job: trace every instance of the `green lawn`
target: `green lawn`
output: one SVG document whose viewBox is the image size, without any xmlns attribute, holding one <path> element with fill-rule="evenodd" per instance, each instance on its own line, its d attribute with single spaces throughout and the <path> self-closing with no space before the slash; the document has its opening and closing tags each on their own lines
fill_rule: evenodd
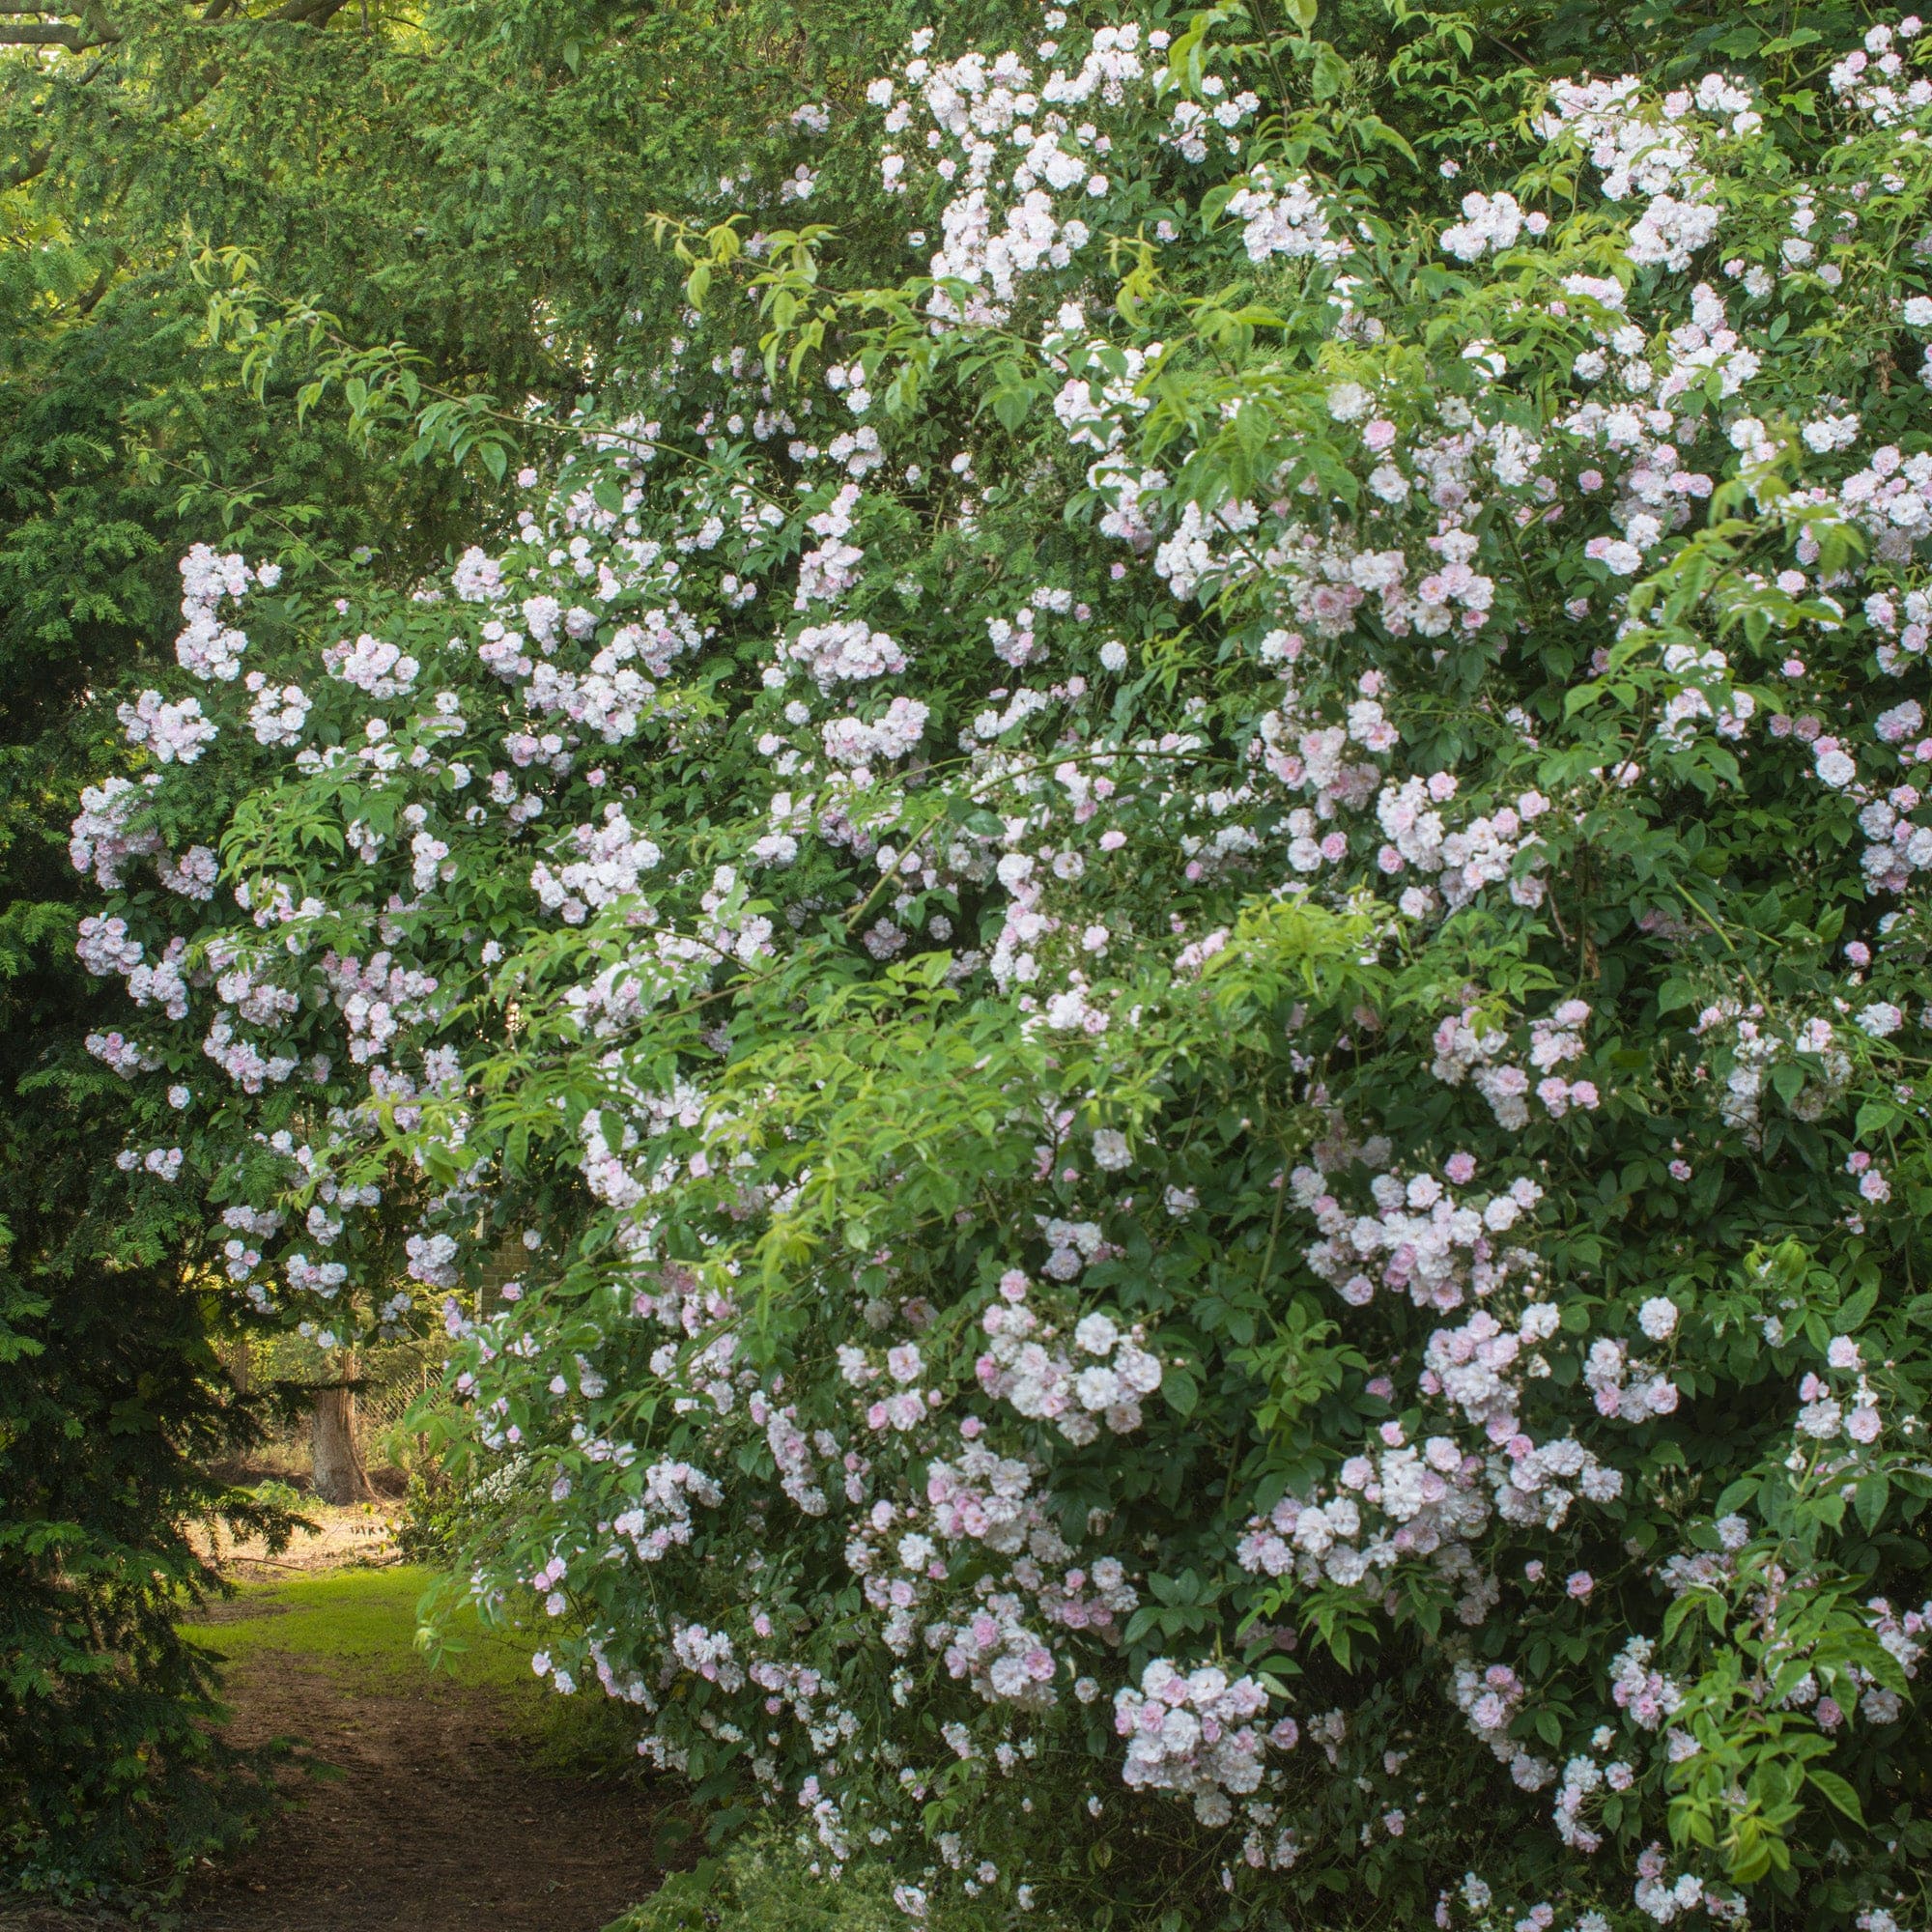
<svg viewBox="0 0 1932 1932">
<path fill-rule="evenodd" d="M 637 1714 L 596 1693 L 562 1699 L 532 1675 L 528 1659 L 540 1641 L 534 1626 L 549 1624 L 534 1602 L 514 1611 L 526 1624 L 483 1626 L 472 1605 L 462 1604 L 444 1617 L 437 1645 L 418 1647 L 418 1611 L 437 1573 L 418 1565 L 384 1568 L 349 1568 L 268 1583 L 242 1585 L 231 1603 L 251 1613 L 219 1622 L 190 1621 L 184 1632 L 241 1669 L 255 1659 L 277 1655 L 324 1666 L 356 1695 L 433 1695 L 448 1690 L 487 1692 L 503 1703 L 505 1724 L 546 1768 L 577 1774 L 635 1772 Z"/>
<path fill-rule="evenodd" d="M 351 1568 L 270 1583 L 242 1585 L 234 1602 L 257 1613 L 216 1623 L 191 1622 L 182 1626 L 185 1634 L 238 1662 L 266 1651 L 335 1662 L 374 1687 L 384 1679 L 428 1676 L 431 1664 L 417 1647 L 418 1606 L 436 1576 L 418 1565 L 380 1569 Z M 517 1631 L 484 1627 L 467 1605 L 446 1621 L 446 1643 L 436 1663 L 436 1673 L 460 1686 L 520 1693 L 540 1692 L 529 1667 L 530 1645 Z"/>
</svg>

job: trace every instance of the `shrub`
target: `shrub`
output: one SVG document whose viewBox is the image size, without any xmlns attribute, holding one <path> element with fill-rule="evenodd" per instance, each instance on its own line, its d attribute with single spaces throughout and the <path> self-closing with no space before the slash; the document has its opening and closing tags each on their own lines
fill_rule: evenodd
<svg viewBox="0 0 1932 1932">
<path fill-rule="evenodd" d="M 812 1872 L 789 1838 L 770 1833 L 753 1833 L 741 1840 L 721 1858 L 706 1861 L 694 1870 L 674 1873 L 645 1901 L 619 1921 L 612 1932 L 899 1932 L 906 1918 L 883 1866 L 861 1863 L 834 1887 Z M 934 1932 L 972 1932 L 998 1921 L 986 1910 L 955 1906 L 927 1916 Z"/>
<path fill-rule="evenodd" d="M 452 1554 L 456 1525 L 461 1520 L 462 1494 L 435 1463 L 428 1463 L 412 1469 L 409 1476 L 403 1514 L 396 1530 L 396 1547 L 406 1561 L 438 1565 L 448 1562 Z"/>
<path fill-rule="evenodd" d="M 1311 32 L 1235 42 L 1231 21 L 1067 23 L 1009 51 L 916 40 L 849 128 L 805 102 L 798 170 L 756 185 L 768 226 L 667 227 L 691 267 L 687 332 L 638 348 L 641 399 L 559 425 L 555 475 L 526 474 L 521 541 L 399 601 L 358 588 L 317 610 L 240 557 L 190 556 L 183 686 L 127 708 L 150 779 L 91 796 L 74 850 L 112 896 L 81 946 L 144 1009 L 99 1051 L 130 1078 L 130 1165 L 208 1186 L 238 1293 L 330 1341 L 396 1327 L 520 1241 L 525 1264 L 485 1323 L 448 1304 L 471 1500 L 460 1564 L 486 1607 L 534 1589 L 557 1622 L 538 1674 L 634 1706 L 644 1753 L 724 1805 L 794 1822 L 822 1873 L 879 1867 L 905 1912 L 1063 1905 L 1085 1921 L 1602 1926 L 1764 1914 L 1881 1932 L 1924 1911 L 1926 1746 L 1912 1719 L 1925 1640 L 1923 969 L 1932 454 L 1921 374 L 1931 169 L 1917 22 L 1874 28 L 1810 96 L 1717 73 L 1658 98 L 1634 79 L 1561 82 L 1513 137 L 1416 173 L 1454 134 L 1456 21 L 1427 23 L 1377 95 Z M 902 285 L 840 285 L 839 265 L 895 224 L 931 265 Z"/>
<path fill-rule="evenodd" d="M 274 1500 L 232 1489 L 207 1471 L 212 1461 L 251 1445 L 260 1432 L 253 1415 L 220 1390 L 202 1300 L 154 1257 L 143 1208 L 115 1222 L 108 1204 L 91 1199 L 71 1110 L 47 1102 L 38 1168 L 8 1171 L 19 1244 L 0 1240 L 0 1898 L 18 1885 L 70 1899 L 99 1897 L 151 1904 L 177 1891 L 198 1861 L 245 1837 L 272 1799 L 271 1753 L 228 1749 L 207 1728 L 219 1710 L 213 1659 L 175 1628 L 184 1605 L 204 1601 L 218 1585 L 189 1536 L 189 1524 L 216 1520 L 231 1536 L 287 1536 L 287 1520 Z"/>
</svg>

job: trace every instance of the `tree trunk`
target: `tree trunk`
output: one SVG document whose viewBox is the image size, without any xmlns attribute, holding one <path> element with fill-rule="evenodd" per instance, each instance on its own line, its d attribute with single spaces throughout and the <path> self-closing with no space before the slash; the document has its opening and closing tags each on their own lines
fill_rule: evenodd
<svg viewBox="0 0 1932 1932">
<path fill-rule="evenodd" d="M 355 1391 L 351 1386 L 336 1384 L 316 1389 L 312 1430 L 312 1487 L 318 1499 L 332 1504 L 349 1504 L 362 1500 L 373 1492 L 356 1445 Z"/>
</svg>

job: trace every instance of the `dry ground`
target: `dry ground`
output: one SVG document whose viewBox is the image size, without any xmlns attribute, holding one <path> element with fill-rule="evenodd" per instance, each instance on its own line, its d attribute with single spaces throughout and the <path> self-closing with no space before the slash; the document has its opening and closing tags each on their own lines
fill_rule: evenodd
<svg viewBox="0 0 1932 1932">
<path fill-rule="evenodd" d="M 243 1745 L 295 1736 L 339 1776 L 304 1783 L 298 1803 L 274 1822 L 257 1846 L 191 1893 L 183 1919 L 189 1932 L 593 1932 L 655 1886 L 658 1806 L 626 1784 L 593 1783 L 538 1770 L 506 1717 L 501 1693 L 415 1674 L 379 1685 L 327 1660 L 265 1648 L 237 1662 L 229 1683 L 236 1713 L 227 1735 Z M 255 1599 L 226 1608 L 228 1617 L 275 1614 L 273 1599 Z"/>
<path fill-rule="evenodd" d="M 394 1538 L 402 1512 L 400 1503 L 388 1500 L 343 1506 L 328 1505 L 306 1495 L 299 1500 L 299 1513 L 315 1527 L 297 1532 L 289 1547 L 272 1555 L 261 1539 L 234 1539 L 216 1525 L 199 1532 L 196 1542 L 229 1575 L 240 1582 L 267 1582 L 297 1574 L 312 1574 L 352 1565 L 384 1564 L 398 1560 Z"/>
</svg>

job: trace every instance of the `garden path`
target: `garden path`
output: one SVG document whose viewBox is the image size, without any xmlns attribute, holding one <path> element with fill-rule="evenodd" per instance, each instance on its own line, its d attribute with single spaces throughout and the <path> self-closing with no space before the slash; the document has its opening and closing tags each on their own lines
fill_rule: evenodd
<svg viewBox="0 0 1932 1932">
<path fill-rule="evenodd" d="M 457 1622 L 463 1648 L 433 1672 L 414 1650 L 417 1602 L 432 1574 L 393 1561 L 390 1510 L 331 1511 L 305 1503 L 318 1529 L 273 1558 L 251 1548 L 219 1553 L 242 1593 L 208 1608 L 189 1634 L 226 1657 L 227 1740 L 243 1748 L 285 1740 L 295 1747 L 281 1773 L 286 1804 L 240 1855 L 203 1866 L 181 1900 L 143 1920 L 138 1932 L 178 1927 L 180 1932 L 600 1932 L 661 1882 L 676 1801 L 604 1767 L 625 1764 L 625 1735 L 604 1698 L 560 1700 L 531 1677 L 528 1641 Z M 137 1932 L 128 1919 L 107 1913 L 0 1906 L 0 1932 Z"/>
<path fill-rule="evenodd" d="M 303 1603 L 311 1579 L 249 1594 L 213 1612 L 208 1637 L 230 1655 L 228 1738 L 242 1747 L 296 1737 L 322 1775 L 292 1779 L 293 1803 L 239 1859 L 213 1872 L 184 1899 L 183 1932 L 596 1932 L 656 1886 L 663 1805 L 634 1786 L 542 1765 L 524 1701 L 502 1683 L 495 1657 L 454 1680 L 428 1672 L 410 1651 L 413 1598 L 424 1577 L 397 1571 L 339 1573 L 327 1581 L 340 1596 L 335 1604 Z M 387 1630 L 392 1648 L 371 1645 Z"/>
</svg>

